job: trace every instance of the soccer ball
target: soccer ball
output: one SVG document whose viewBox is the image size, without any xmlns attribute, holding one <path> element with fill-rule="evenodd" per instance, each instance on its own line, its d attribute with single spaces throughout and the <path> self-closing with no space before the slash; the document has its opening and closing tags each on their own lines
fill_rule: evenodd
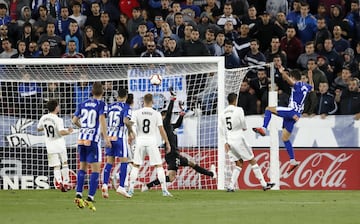
<svg viewBox="0 0 360 224">
<path fill-rule="evenodd" d="M 162 76 L 159 74 L 154 74 L 150 76 L 150 83 L 153 85 L 160 85 L 162 81 Z"/>
</svg>

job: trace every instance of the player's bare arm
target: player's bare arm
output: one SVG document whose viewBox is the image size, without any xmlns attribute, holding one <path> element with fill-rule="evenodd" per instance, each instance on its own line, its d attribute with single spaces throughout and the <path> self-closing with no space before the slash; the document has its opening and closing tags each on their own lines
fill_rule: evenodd
<svg viewBox="0 0 360 224">
<path fill-rule="evenodd" d="M 283 66 L 282 65 L 279 69 L 280 74 L 281 72 L 282 77 L 290 86 L 294 86 L 295 82 L 288 74 L 287 70 L 286 72 Z"/>
<path fill-rule="evenodd" d="M 81 125 L 79 119 L 80 121 L 79 117 L 73 116 L 72 121 L 73 124 L 80 128 L 81 128 Z"/>
<path fill-rule="evenodd" d="M 101 130 L 102 135 L 105 141 L 105 146 L 111 148 L 112 146 L 111 147 L 111 142 L 107 134 L 107 128 L 106 119 L 104 114 L 101 114 L 99 118 Z"/>
<path fill-rule="evenodd" d="M 135 139 L 135 135 L 132 127 L 133 125 L 133 123 L 127 116 L 124 120 L 124 124 L 125 124 L 128 130 L 128 140 L 129 144 Z"/>
<path fill-rule="evenodd" d="M 37 128 L 37 131 L 40 132 L 44 130 L 44 128 Z"/>
<path fill-rule="evenodd" d="M 65 130 L 61 130 L 59 133 L 61 134 L 59 135 L 65 136 L 71 134 L 73 132 L 73 128 L 69 127 L 69 128 Z"/>
</svg>

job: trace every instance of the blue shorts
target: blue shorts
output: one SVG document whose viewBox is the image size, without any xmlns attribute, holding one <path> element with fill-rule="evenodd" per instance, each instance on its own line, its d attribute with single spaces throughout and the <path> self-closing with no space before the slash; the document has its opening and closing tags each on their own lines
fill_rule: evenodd
<svg viewBox="0 0 360 224">
<path fill-rule="evenodd" d="M 119 138 L 119 139 L 115 141 L 111 141 L 112 147 L 110 148 L 106 148 L 105 156 L 117 157 L 126 158 L 128 157 L 128 152 L 126 139 L 124 138 Z"/>
<path fill-rule="evenodd" d="M 291 133 L 293 129 L 296 122 L 293 118 L 296 114 L 300 119 L 301 115 L 301 114 L 290 108 L 284 107 L 277 107 L 277 114 L 278 116 L 283 118 L 283 128 L 284 128 L 290 133 Z"/>
<path fill-rule="evenodd" d="M 91 163 L 101 162 L 102 159 L 101 152 L 98 142 L 90 142 L 92 143 L 88 146 L 82 145 L 78 145 L 78 149 L 79 157 L 80 162 L 84 162 Z"/>
</svg>

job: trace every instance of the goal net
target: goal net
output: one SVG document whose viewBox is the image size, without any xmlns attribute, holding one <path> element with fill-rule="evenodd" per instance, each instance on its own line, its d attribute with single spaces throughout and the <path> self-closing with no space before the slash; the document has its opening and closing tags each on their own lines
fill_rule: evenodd
<svg viewBox="0 0 360 224">
<path fill-rule="evenodd" d="M 47 112 L 46 103 L 51 99 L 56 99 L 60 102 L 61 110 L 59 116 L 64 119 L 65 128 L 72 126 L 71 117 L 78 103 L 91 97 L 91 86 L 94 81 L 101 81 L 104 85 L 104 102 L 109 103 L 115 102 L 118 88 L 125 88 L 134 95 L 135 104 L 134 109 L 142 107 L 142 97 L 147 93 L 152 93 L 154 97 L 154 108 L 160 111 L 166 108 L 170 98 L 169 87 L 173 88 L 177 93 L 172 119 L 175 123 L 182 109 L 186 112 L 181 127 L 177 129 L 178 143 L 181 154 L 206 169 L 210 169 L 211 165 L 216 165 L 218 174 L 218 179 L 199 174 L 190 167 L 179 167 L 176 180 L 168 185 L 170 189 L 224 189 L 230 177 L 232 166 L 224 152 L 222 143 L 218 142 L 217 120 L 219 113 L 226 107 L 226 95 L 231 92 L 239 92 L 241 82 L 248 69 L 224 70 L 223 57 L 188 58 L 116 58 L 58 59 L 2 59 L 2 64 L 0 68 L 1 85 L 0 132 L 0 189 L 46 189 L 58 187 L 54 180 L 52 169 L 48 167 L 47 155 L 42 132 L 37 132 L 36 126 L 40 117 Z M 75 186 L 78 163 L 76 143 L 77 135 L 76 130 L 73 134 L 66 136 L 66 140 L 72 185 Z M 155 178 L 157 174 L 146 161 L 140 171 L 137 187 Z M 160 86 L 150 85 L 149 77 L 154 74 L 159 74 L 164 78 Z M 119 166 L 114 166 L 112 175 L 113 180 L 111 184 L 116 185 Z"/>
</svg>

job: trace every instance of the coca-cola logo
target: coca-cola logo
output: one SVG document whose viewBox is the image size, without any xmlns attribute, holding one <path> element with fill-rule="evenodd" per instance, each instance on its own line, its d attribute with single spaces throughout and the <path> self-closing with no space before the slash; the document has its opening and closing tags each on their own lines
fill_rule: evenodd
<svg viewBox="0 0 360 224">
<path fill-rule="evenodd" d="M 302 160 L 298 168 L 292 174 L 287 174 L 287 168 L 289 164 L 289 161 L 280 164 L 280 186 L 287 187 L 293 186 L 298 187 L 302 187 L 306 186 L 312 188 L 316 187 L 327 188 L 336 188 L 345 187 L 347 169 L 346 169 L 341 166 L 352 157 L 352 154 L 348 154 L 344 152 L 337 155 L 327 152 L 318 152 L 311 154 Z M 269 168 L 269 152 L 264 152 L 259 154 L 255 157 L 259 164 L 264 174 L 265 178 L 269 179 L 270 175 Z M 260 185 L 257 179 L 253 178 L 251 166 L 247 166 L 245 170 L 243 170 L 243 179 L 245 184 L 249 187 L 256 187 Z"/>
</svg>

